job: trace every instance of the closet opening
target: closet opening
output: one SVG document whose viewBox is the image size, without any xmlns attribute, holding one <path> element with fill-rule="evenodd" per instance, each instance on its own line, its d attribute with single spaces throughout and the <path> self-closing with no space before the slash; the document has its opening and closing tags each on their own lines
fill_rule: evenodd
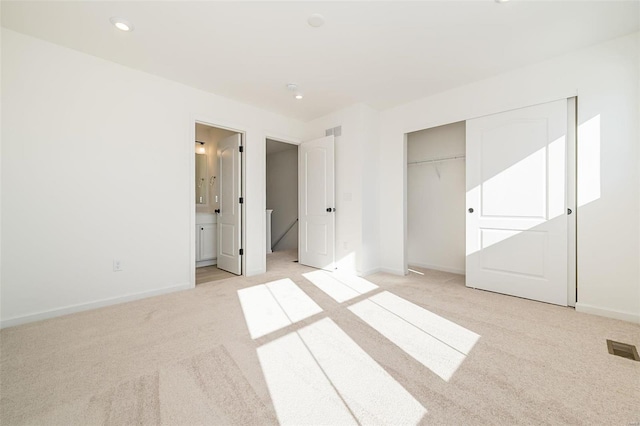
<svg viewBox="0 0 640 426">
<path fill-rule="evenodd" d="M 466 191 L 465 148 L 466 148 L 465 121 L 460 121 L 407 134 L 407 257 L 409 269 L 421 268 L 461 274 L 465 274 L 466 241 L 465 232 L 465 195 Z"/>
</svg>

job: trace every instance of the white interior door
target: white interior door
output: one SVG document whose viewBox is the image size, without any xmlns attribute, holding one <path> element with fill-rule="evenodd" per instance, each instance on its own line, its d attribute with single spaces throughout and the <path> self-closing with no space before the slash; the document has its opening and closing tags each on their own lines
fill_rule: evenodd
<svg viewBox="0 0 640 426">
<path fill-rule="evenodd" d="M 309 266 L 332 271 L 335 269 L 335 216 L 334 161 L 334 136 L 329 136 L 300 144 L 299 150 L 299 263 Z"/>
<path fill-rule="evenodd" d="M 567 141 L 567 100 L 562 100 L 474 119 L 467 121 L 466 134 L 467 165 L 466 286 L 567 306 L 568 247 L 567 184 L 566 160 Z"/>
<path fill-rule="evenodd" d="M 220 200 L 218 216 L 218 242 L 217 267 L 237 275 L 241 274 L 241 205 L 240 201 L 241 193 L 241 156 L 240 152 L 241 134 L 234 134 L 218 142 L 218 155 L 219 167 L 218 172 L 220 189 L 219 187 Z"/>
</svg>

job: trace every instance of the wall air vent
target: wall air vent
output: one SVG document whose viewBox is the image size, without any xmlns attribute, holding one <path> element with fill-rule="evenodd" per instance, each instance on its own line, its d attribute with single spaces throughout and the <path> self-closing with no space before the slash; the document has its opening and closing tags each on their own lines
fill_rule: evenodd
<svg viewBox="0 0 640 426">
<path fill-rule="evenodd" d="M 341 126 L 338 126 L 333 128 L 327 129 L 325 131 L 325 136 L 328 136 L 333 135 L 337 137 L 337 136 L 341 136 L 342 131 Z"/>
</svg>

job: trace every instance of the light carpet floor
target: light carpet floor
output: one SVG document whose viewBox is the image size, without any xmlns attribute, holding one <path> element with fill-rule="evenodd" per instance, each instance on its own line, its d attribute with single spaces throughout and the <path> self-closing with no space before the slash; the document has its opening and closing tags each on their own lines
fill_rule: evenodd
<svg viewBox="0 0 640 426">
<path fill-rule="evenodd" d="M 293 263 L 295 255 L 281 252 L 268 255 L 268 274 L 247 278 L 232 278 L 198 286 L 194 289 L 5 329 L 0 332 L 0 424 L 7 425 L 172 424 L 266 425 L 285 420 L 299 424 L 335 423 L 337 412 L 321 409 L 341 404 L 356 423 L 392 423 L 449 424 L 638 424 L 640 420 L 640 363 L 608 354 L 605 339 L 640 345 L 640 325 L 578 313 L 571 309 L 465 288 L 463 276 L 427 270 L 404 277 L 380 273 L 365 278 L 379 288 L 340 303 L 301 275 L 315 270 Z M 381 293 L 390 293 L 416 305 L 415 315 L 437 315 L 436 324 L 444 324 L 439 318 L 455 323 L 454 330 L 465 329 L 480 336 L 447 380 L 419 361 L 432 341 L 416 339 L 404 347 L 385 327 L 394 321 L 383 321 L 379 332 L 356 314 L 355 305 Z M 319 307 L 321 312 L 253 339 L 250 334 L 237 291 L 288 277 Z M 313 352 L 311 368 L 282 349 L 289 342 L 304 342 L 294 348 Z M 290 418 L 299 408 L 317 417 Z M 279 365 L 283 374 L 273 375 L 273 365 Z M 273 319 L 275 314 L 267 309 L 265 322 Z M 330 328 L 313 328 L 329 320 Z M 323 340 L 325 347 L 313 347 Z M 312 377 L 311 370 L 322 374 Z"/>
</svg>

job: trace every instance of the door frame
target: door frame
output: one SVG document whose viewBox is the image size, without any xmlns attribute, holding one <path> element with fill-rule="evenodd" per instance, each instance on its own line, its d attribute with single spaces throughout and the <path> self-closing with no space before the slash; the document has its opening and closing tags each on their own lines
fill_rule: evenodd
<svg viewBox="0 0 640 426">
<path fill-rule="evenodd" d="M 567 186 L 566 193 L 567 205 L 573 212 L 568 222 L 568 277 L 567 286 L 568 296 L 567 300 L 568 306 L 575 307 L 578 295 L 577 268 L 577 222 L 578 216 L 577 193 L 577 134 L 578 122 L 577 118 L 578 98 L 577 96 L 567 98 L 567 149 L 566 153 L 567 163 Z"/>
<path fill-rule="evenodd" d="M 407 157 L 408 135 L 415 132 L 458 122 L 509 111 L 561 100 L 567 100 L 567 148 L 566 153 L 567 169 L 567 205 L 573 212 L 569 219 L 567 236 L 568 240 L 568 275 L 567 280 L 568 306 L 575 307 L 578 297 L 578 288 L 577 265 L 578 258 L 577 249 L 577 228 L 578 208 L 576 200 L 577 194 L 577 126 L 578 96 L 574 94 L 525 105 L 517 106 L 509 106 L 509 109 L 496 111 L 474 116 L 444 122 L 438 121 L 428 123 L 423 126 L 406 130 L 403 134 L 403 244 L 403 271 L 405 275 L 409 275 L 408 254 L 408 173 Z"/>
<path fill-rule="evenodd" d="M 270 140 L 297 146 L 299 152 L 299 148 L 302 142 L 301 140 L 297 139 L 280 136 L 273 136 L 266 134 L 264 138 L 264 164 L 265 176 L 263 189 L 264 191 L 264 202 L 263 211 L 266 211 L 267 187 L 267 182 L 266 177 L 267 167 L 266 160 L 267 154 L 266 149 L 267 143 L 267 139 Z M 267 270 L 267 265 L 266 261 L 267 253 L 265 249 L 264 263 L 265 269 L 265 273 Z M 263 246 L 266 250 L 266 228 L 264 234 Z M 298 197 L 298 210 L 300 205 L 300 201 Z M 299 169 L 298 172 L 299 175 Z"/>
<path fill-rule="evenodd" d="M 267 210 L 267 139 L 276 142 L 285 143 L 291 145 L 295 145 L 297 150 L 300 151 L 300 145 L 302 141 L 284 137 L 280 136 L 273 136 L 265 135 L 264 140 L 264 206 L 262 210 Z M 267 253 L 266 249 L 267 245 L 267 241 L 266 222 L 265 223 L 264 242 L 263 247 L 265 247 L 264 260 L 264 267 L 265 273 L 267 270 Z M 298 197 L 298 209 L 300 209 L 300 197 Z M 297 168 L 297 162 L 296 165 Z"/>
<path fill-rule="evenodd" d="M 247 138 L 245 130 L 241 130 L 241 127 L 233 123 L 224 123 L 211 118 L 199 115 L 194 115 L 189 120 L 189 126 L 187 143 L 188 151 L 188 161 L 189 167 L 187 180 L 189 191 L 189 229 L 188 233 L 189 237 L 189 288 L 195 288 L 196 284 L 196 249 L 195 245 L 196 237 L 195 233 L 196 217 L 195 190 L 194 182 L 195 170 L 195 159 L 194 152 L 195 130 L 196 124 L 200 124 L 221 129 L 239 133 L 241 136 L 241 146 L 245 146 Z M 241 192 L 240 196 L 246 198 L 246 154 L 246 150 L 241 157 L 241 170 L 240 174 L 241 186 Z M 246 203 L 242 203 L 240 212 L 241 214 L 241 244 L 242 248 L 246 247 Z M 241 276 L 245 276 L 246 272 L 246 256 L 243 255 L 241 261 Z"/>
</svg>

